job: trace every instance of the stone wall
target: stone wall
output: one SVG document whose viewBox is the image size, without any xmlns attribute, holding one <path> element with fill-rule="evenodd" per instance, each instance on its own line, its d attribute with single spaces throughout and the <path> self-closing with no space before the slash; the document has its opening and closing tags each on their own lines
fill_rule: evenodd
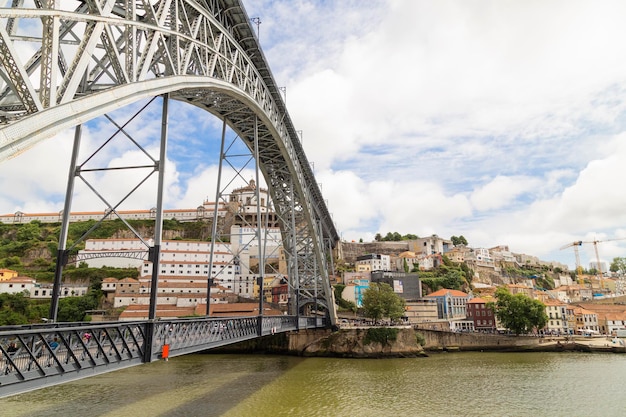
<svg viewBox="0 0 626 417">
<path fill-rule="evenodd" d="M 339 249 L 341 255 L 346 262 L 351 264 L 355 263 L 357 257 L 369 254 L 396 255 L 409 250 L 409 241 L 400 241 L 398 242 L 370 242 L 366 243 L 344 242 L 340 242 Z"/>
<path fill-rule="evenodd" d="M 536 349 L 546 340 L 538 337 L 516 336 L 510 336 L 494 334 L 470 333 L 460 333 L 445 331 L 417 329 L 416 331 L 424 337 L 425 341 L 424 350 L 447 350 L 451 349 L 458 350 L 513 350 Z"/>
<path fill-rule="evenodd" d="M 379 336 L 389 330 L 396 337 L 381 341 L 371 341 L 372 337 L 368 335 L 368 328 L 357 328 L 343 329 L 333 332 L 326 329 L 310 329 L 297 332 L 282 333 L 248 341 L 218 349 L 211 350 L 212 353 L 228 352 L 247 353 L 262 351 L 266 352 L 304 356 L 342 357 L 351 358 L 382 358 L 427 356 L 426 352 L 491 350 L 498 351 L 542 351 L 555 350 L 558 346 L 546 339 L 535 337 L 498 335 L 473 333 L 458 333 L 427 329 L 371 327 Z"/>
</svg>

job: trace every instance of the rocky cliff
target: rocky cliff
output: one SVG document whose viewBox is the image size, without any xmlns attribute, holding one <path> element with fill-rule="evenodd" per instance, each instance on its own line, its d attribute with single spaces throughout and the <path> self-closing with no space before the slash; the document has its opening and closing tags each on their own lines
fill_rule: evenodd
<svg viewBox="0 0 626 417">
<path fill-rule="evenodd" d="M 425 356 L 420 343 L 421 337 L 412 328 L 382 328 L 356 329 L 343 329 L 336 332 L 321 334 L 317 332 L 302 332 L 290 335 L 289 346 L 289 352 L 303 356 L 328 356 L 362 358 L 407 357 Z"/>
</svg>

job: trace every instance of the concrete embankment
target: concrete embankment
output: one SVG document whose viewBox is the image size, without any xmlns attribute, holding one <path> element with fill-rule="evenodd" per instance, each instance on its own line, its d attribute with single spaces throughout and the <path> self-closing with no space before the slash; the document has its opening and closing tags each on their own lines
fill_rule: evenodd
<svg viewBox="0 0 626 417">
<path fill-rule="evenodd" d="M 625 347 L 606 338 L 547 338 L 475 333 L 461 333 L 406 327 L 371 327 L 357 328 L 353 327 L 333 331 L 324 329 L 310 330 L 279 334 L 249 341 L 211 352 L 261 352 L 288 354 L 302 356 L 314 356 L 360 358 L 378 358 L 426 356 L 430 353 L 450 351 L 500 351 L 504 352 L 559 351 L 611 352 L 626 353 Z"/>
<path fill-rule="evenodd" d="M 620 341 L 605 337 L 542 337 L 473 333 L 461 333 L 449 332 L 426 329 L 417 329 L 416 331 L 422 334 L 425 340 L 424 349 L 428 351 L 448 351 L 452 350 L 465 351 L 487 350 L 496 351 L 511 351 L 515 352 L 532 351 L 573 351 L 626 353 L 626 349 Z"/>
<path fill-rule="evenodd" d="M 539 350 L 545 346 L 544 341 L 546 340 L 536 337 L 500 335 L 496 334 L 448 332 L 444 331 L 425 329 L 416 330 L 423 335 L 425 342 L 424 349 L 428 351 L 438 351 L 455 350 L 470 351 L 477 350 L 510 351 Z"/>
<path fill-rule="evenodd" d="M 252 340 L 210 351 L 211 353 L 230 352 L 259 352 L 276 353 L 303 356 L 312 356 L 362 358 L 404 357 L 415 357 L 425 355 L 418 336 L 412 328 L 399 328 L 374 327 L 370 328 L 355 328 L 332 331 L 327 329 L 303 330 L 297 332 L 283 333 Z"/>
</svg>

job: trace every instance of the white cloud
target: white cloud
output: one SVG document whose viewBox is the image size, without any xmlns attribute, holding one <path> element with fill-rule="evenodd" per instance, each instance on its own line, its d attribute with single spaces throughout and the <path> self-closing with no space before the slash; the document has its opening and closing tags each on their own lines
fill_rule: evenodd
<svg viewBox="0 0 626 417">
<path fill-rule="evenodd" d="M 377 233 L 464 235 L 473 245 L 488 247 L 506 243 L 513 250 L 573 264 L 573 254 L 558 249 L 568 242 L 625 236 L 625 198 L 619 183 L 626 173 L 626 55 L 619 52 L 626 37 L 626 3 L 619 1 L 592 2 L 577 0 L 506 2 L 406 0 L 333 2 L 306 0 L 290 1 L 244 0 L 249 17 L 260 17 L 260 41 L 278 85 L 286 87 L 286 103 L 297 130 L 302 130 L 303 144 L 339 231 L 346 240 L 371 239 Z M 200 110 L 172 105 L 167 204 L 178 207 L 194 207 L 214 198 L 219 122 Z M 58 211 L 62 205 L 73 132 L 67 132 L 0 166 L 1 195 L 0 211 Z M 115 141 L 102 155 L 103 163 L 114 155 L 124 161 L 138 161 L 139 153 L 123 141 Z M 626 256 L 626 240 L 601 243 L 602 257 Z M 153 147 L 157 127 L 129 127 L 145 147 Z M 87 139 L 112 133 L 108 123 L 96 123 L 86 130 L 85 148 L 93 147 Z M 146 190 L 127 202 L 142 209 L 153 205 L 154 198 Z M 84 191 L 78 190 L 76 206 L 86 207 L 90 204 Z M 101 181 L 103 191 L 120 192 L 120 188 Z M 596 257 L 583 249 L 584 262 Z M 149 119 L 159 119 L 160 112 L 152 109 Z"/>
<path fill-rule="evenodd" d="M 513 202 L 517 196 L 538 188 L 539 184 L 538 180 L 532 178 L 522 177 L 513 177 L 497 176 L 491 181 L 474 190 L 471 197 L 471 201 L 473 205 L 477 210 L 482 211 L 498 209 L 507 206 Z"/>
</svg>

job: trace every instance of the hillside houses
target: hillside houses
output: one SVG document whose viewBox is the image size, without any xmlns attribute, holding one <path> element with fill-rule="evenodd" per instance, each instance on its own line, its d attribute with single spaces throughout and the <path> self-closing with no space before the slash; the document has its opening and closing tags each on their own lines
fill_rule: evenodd
<svg viewBox="0 0 626 417">
<path fill-rule="evenodd" d="M 599 311 L 590 306 L 574 305 L 592 300 L 598 291 L 573 282 L 565 265 L 543 261 L 531 255 L 515 253 L 506 245 L 487 247 L 454 246 L 451 241 L 434 235 L 397 242 L 338 242 L 335 255 L 349 271 L 337 276 L 343 286 L 342 298 L 360 307 L 363 294 L 371 282 L 387 282 L 406 303 L 405 320 L 410 323 L 435 325 L 439 328 L 463 331 L 496 331 L 498 324 L 487 308 L 497 286 L 506 286 L 512 294 L 522 294 L 543 301 L 550 321 L 544 330 L 549 333 L 564 334 L 588 330 L 608 333 L 624 327 L 623 310 Z M 258 190 L 254 180 L 235 190 L 228 198 L 218 204 L 206 200 L 197 208 L 166 210 L 163 217 L 186 222 L 218 218 L 222 228 L 230 237 L 227 242 L 210 242 L 197 240 L 167 239 L 162 241 L 158 267 L 157 308 L 162 314 L 158 317 L 176 317 L 205 313 L 207 302 L 217 312 L 222 306 L 260 298 L 284 312 L 289 299 L 288 273 L 280 230 L 265 188 Z M 150 300 L 153 265 L 147 258 L 147 250 L 154 242 L 125 238 L 87 239 L 75 265 L 83 263 L 95 268 L 104 267 L 135 268 L 139 271 L 138 278 L 104 279 L 102 289 L 110 306 L 124 310 L 125 318 L 143 317 Z M 454 263 L 467 265 L 474 275 L 464 290 L 445 289 L 424 295 L 419 274 L 442 266 L 447 259 Z M 44 299 L 51 297 L 51 286 L 0 268 L 0 292 L 23 293 L 32 298 Z M 0 216 L 0 223 L 26 223 L 33 220 L 44 222 L 59 222 L 63 213 L 16 213 Z M 263 294 L 259 294 L 260 244 L 257 240 L 257 191 L 259 191 L 261 212 L 267 219 L 261 234 L 268 237 L 264 252 Z M 154 209 L 119 212 L 124 219 L 155 219 Z M 85 284 L 63 284 L 61 296 L 85 295 L 88 290 Z M 538 284 L 540 277 L 527 276 L 523 273 L 530 267 L 551 272 L 550 285 Z M 100 219 L 105 212 L 72 213 L 71 221 Z M 594 283 L 596 289 L 603 288 L 605 294 L 618 288 L 613 279 Z M 560 268 L 562 274 L 551 273 Z"/>
</svg>

